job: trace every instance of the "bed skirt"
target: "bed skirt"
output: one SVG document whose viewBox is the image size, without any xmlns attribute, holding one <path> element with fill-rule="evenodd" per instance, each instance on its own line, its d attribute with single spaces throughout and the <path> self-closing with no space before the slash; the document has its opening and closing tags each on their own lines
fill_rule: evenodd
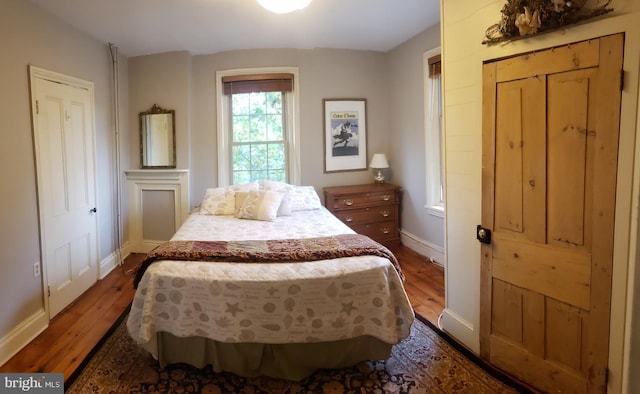
<svg viewBox="0 0 640 394">
<path fill-rule="evenodd" d="M 382 360 L 390 357 L 392 345 L 370 336 L 362 336 L 355 338 L 329 342 L 277 344 L 241 343 L 226 343 L 200 337 L 181 338 L 165 332 L 159 332 L 157 336 L 158 360 L 161 366 L 176 363 L 185 363 L 201 368 L 211 363 L 215 372 L 227 371 L 246 377 L 266 376 L 297 381 L 303 379 L 319 369 L 329 369 L 349 367 L 366 360 Z"/>
</svg>

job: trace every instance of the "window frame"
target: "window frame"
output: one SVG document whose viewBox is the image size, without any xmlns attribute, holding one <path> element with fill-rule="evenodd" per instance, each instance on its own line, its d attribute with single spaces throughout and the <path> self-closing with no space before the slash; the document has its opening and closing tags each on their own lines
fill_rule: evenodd
<svg viewBox="0 0 640 394">
<path fill-rule="evenodd" d="M 293 91 L 286 94 L 285 106 L 286 110 L 285 121 L 285 139 L 287 143 L 286 152 L 288 161 L 287 165 L 288 183 L 299 185 L 301 180 L 300 167 L 300 127 L 299 86 L 298 67 L 268 67 L 266 68 L 247 68 L 216 71 L 217 126 L 218 160 L 218 186 L 227 186 L 231 184 L 231 143 L 230 138 L 231 134 L 230 125 L 230 96 L 224 94 L 224 85 L 222 81 L 223 77 L 233 75 L 260 74 L 277 74 L 288 73 L 293 74 Z"/>
<path fill-rule="evenodd" d="M 441 48 L 439 47 L 428 51 L 423 54 L 424 106 L 425 104 L 424 119 L 425 123 L 426 189 L 426 200 L 425 208 L 429 214 L 437 217 L 444 218 L 445 210 L 445 183 L 444 142 L 444 106 L 443 102 L 442 85 L 442 70 L 440 76 L 441 89 L 440 90 L 441 106 L 440 110 L 441 114 L 440 129 L 436 131 L 431 126 L 429 109 L 431 105 L 430 90 L 431 92 L 431 79 L 429 75 L 429 58 L 436 56 L 441 54 Z"/>
</svg>

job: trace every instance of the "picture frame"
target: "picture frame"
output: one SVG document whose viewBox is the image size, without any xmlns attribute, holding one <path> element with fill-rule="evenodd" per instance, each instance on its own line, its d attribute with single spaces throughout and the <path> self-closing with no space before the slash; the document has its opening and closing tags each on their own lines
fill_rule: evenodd
<svg viewBox="0 0 640 394">
<path fill-rule="evenodd" d="M 364 170 L 368 170 L 367 157 L 367 136 L 366 99 L 339 99 L 323 99 L 323 130 L 324 152 L 324 173 Z"/>
</svg>

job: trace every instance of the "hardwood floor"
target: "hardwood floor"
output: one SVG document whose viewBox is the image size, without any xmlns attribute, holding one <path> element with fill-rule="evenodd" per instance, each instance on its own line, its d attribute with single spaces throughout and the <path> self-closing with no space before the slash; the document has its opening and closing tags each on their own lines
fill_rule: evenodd
<svg viewBox="0 0 640 394">
<path fill-rule="evenodd" d="M 438 327 L 437 321 L 444 308 L 445 302 L 444 269 L 443 267 L 430 261 L 425 257 L 404 246 L 392 249 L 392 251 L 398 260 L 405 275 L 405 289 L 416 314 L 420 315 Z"/>
<path fill-rule="evenodd" d="M 0 372 L 63 372 L 66 380 L 72 374 L 130 303 L 134 295 L 132 270 L 141 260 L 144 255 L 134 254 L 126 258 L 124 265 L 113 270 L 104 280 L 99 281 L 53 319 L 48 328 L 0 368 Z M 444 307 L 444 269 L 408 248 L 401 246 L 392 250 L 398 259 L 406 276 L 405 285 L 409 299 L 416 312 L 436 325 L 438 317 Z"/>
</svg>

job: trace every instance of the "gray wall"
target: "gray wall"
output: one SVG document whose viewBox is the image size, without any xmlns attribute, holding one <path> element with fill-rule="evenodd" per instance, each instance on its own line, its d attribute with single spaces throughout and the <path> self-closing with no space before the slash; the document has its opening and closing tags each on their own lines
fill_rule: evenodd
<svg viewBox="0 0 640 394">
<path fill-rule="evenodd" d="M 109 257 L 114 250 L 115 243 L 113 213 L 115 176 L 112 170 L 114 160 L 111 61 L 106 44 L 99 42 L 63 23 L 24 0 L 0 0 L 0 48 L 2 52 L 0 59 L 0 107 L 2 111 L 0 118 L 0 166 L 3 170 L 3 185 L 0 200 L 0 300 L 0 340 L 30 317 L 43 309 L 42 277 L 33 277 L 33 264 L 40 260 L 40 254 L 34 149 L 31 122 L 28 65 L 32 65 L 94 82 L 95 92 L 95 112 L 98 194 L 99 252 L 101 260 Z M 126 66 L 121 68 L 122 80 L 127 80 Z M 124 96 L 128 95 L 125 84 L 120 92 Z"/>
<path fill-rule="evenodd" d="M 279 66 L 294 66 L 299 68 L 300 88 L 301 151 L 302 163 L 301 180 L 303 184 L 315 186 L 320 195 L 324 186 L 372 182 L 373 174 L 369 171 L 323 174 L 323 138 L 322 98 L 367 98 L 368 146 L 368 159 L 375 152 L 385 149 L 390 140 L 387 133 L 389 121 L 388 68 L 387 55 L 378 52 L 323 49 L 305 50 L 283 49 L 267 50 L 243 50 L 191 57 L 183 52 L 134 57 L 129 59 L 131 99 L 130 104 L 130 126 L 137 125 L 137 113 L 147 108 L 154 102 L 176 109 L 176 119 L 187 119 L 190 113 L 190 122 L 182 128 L 177 124 L 178 167 L 190 169 L 191 206 L 198 203 L 204 194 L 205 188 L 218 186 L 217 161 L 215 71 L 241 68 Z M 131 133 L 131 147 L 132 163 L 139 163 L 138 151 L 132 147 L 140 143 L 138 133 Z M 190 81 L 184 78 L 185 73 L 190 73 Z"/>
<path fill-rule="evenodd" d="M 440 24 L 424 31 L 391 51 L 389 57 L 391 66 L 389 76 L 391 86 L 390 91 L 390 127 L 387 132 L 390 140 L 388 149 L 390 164 L 393 170 L 394 180 L 403 187 L 403 192 L 401 226 L 403 231 L 411 234 L 435 246 L 444 247 L 444 219 L 428 214 L 425 206 L 427 202 L 426 191 L 425 114 L 423 57 L 424 53 L 440 46 Z M 438 263 L 445 264 L 444 260 Z"/>
</svg>

